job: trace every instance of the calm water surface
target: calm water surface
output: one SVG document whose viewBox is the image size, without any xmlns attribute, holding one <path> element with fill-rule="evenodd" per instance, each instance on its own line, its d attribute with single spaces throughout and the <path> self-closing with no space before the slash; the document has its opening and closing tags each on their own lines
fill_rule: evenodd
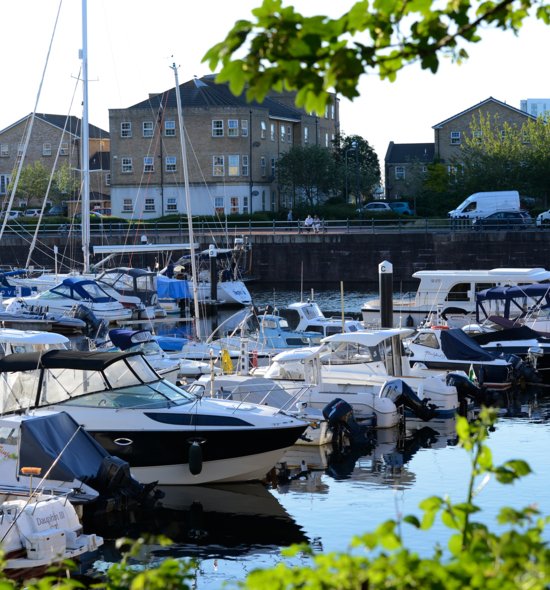
<svg viewBox="0 0 550 590">
<path fill-rule="evenodd" d="M 468 456 L 456 443 L 454 420 L 408 425 L 406 436 L 395 432 L 378 432 L 376 443 L 353 454 L 334 454 L 330 448 L 294 447 L 285 458 L 289 466 L 298 465 L 303 457 L 311 468 L 308 478 L 300 477 L 268 485 L 254 484 L 167 489 L 164 508 L 147 515 L 128 515 L 125 522 L 104 523 L 106 537 L 113 539 L 123 535 L 137 536 L 145 532 L 166 534 L 175 542 L 167 550 L 151 546 L 150 563 L 167 556 L 194 557 L 198 560 L 195 587 L 201 589 L 221 588 L 225 583 L 233 587 L 255 568 L 272 566 L 287 559 L 280 556 L 280 549 L 292 543 L 306 541 L 320 551 L 345 551 L 352 536 L 372 530 L 384 520 L 411 513 L 420 514 L 418 503 L 429 495 L 448 495 L 457 502 L 465 498 L 469 474 Z M 491 480 L 475 500 L 483 509 L 482 520 L 493 525 L 499 508 L 504 504 L 519 508 L 535 502 L 544 514 L 550 514 L 550 496 L 547 491 L 550 474 L 550 391 L 542 390 L 503 395 L 501 415 L 488 441 L 496 463 L 513 458 L 526 459 L 534 473 L 515 484 L 504 487 Z M 447 530 L 437 523 L 429 532 L 417 532 L 407 526 L 403 529 L 407 545 L 428 555 L 436 542 L 446 543 Z M 300 292 L 251 286 L 256 305 L 282 306 L 300 299 Z M 336 311 L 341 308 L 339 290 L 315 290 L 315 298 L 323 310 Z M 344 293 L 345 312 L 358 312 L 363 301 L 374 294 L 355 291 Z M 108 542 L 99 557 L 106 563 L 117 560 L 117 553 Z M 296 557 L 292 563 L 302 563 L 304 558 Z"/>
</svg>

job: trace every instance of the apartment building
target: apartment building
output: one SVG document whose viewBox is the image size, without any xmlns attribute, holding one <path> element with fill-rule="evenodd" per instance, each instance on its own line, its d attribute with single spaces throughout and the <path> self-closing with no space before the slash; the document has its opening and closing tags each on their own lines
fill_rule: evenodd
<svg viewBox="0 0 550 590">
<path fill-rule="evenodd" d="M 113 215 L 136 218 L 154 218 L 166 215 L 187 213 L 186 176 L 189 189 L 190 207 L 193 215 L 212 215 L 243 214 L 261 211 L 273 211 L 292 205 L 281 200 L 277 185 L 276 164 L 279 157 L 295 145 L 315 144 L 330 148 L 339 127 L 338 104 L 336 98 L 321 118 L 294 107 L 295 93 L 272 93 L 261 103 L 247 102 L 244 96 L 233 96 L 228 85 L 215 83 L 213 74 L 185 82 L 179 86 L 184 121 L 179 122 L 175 87 L 126 108 L 109 110 L 109 123 L 111 142 L 111 206 Z M 185 144 L 181 140 L 182 128 L 185 133 Z"/>
<path fill-rule="evenodd" d="M 25 153 L 24 147 L 32 117 L 31 113 L 0 131 L 0 199 L 4 200 L 8 196 L 8 188 L 10 181 L 14 176 L 23 157 L 23 166 L 31 165 L 39 161 L 50 173 L 56 165 L 57 170 L 66 164 L 79 180 L 81 169 L 81 119 L 74 116 L 36 113 Z M 109 132 L 89 124 L 90 184 L 93 200 L 99 203 L 109 201 L 110 189 L 110 166 L 109 159 L 110 145 Z M 13 204 L 15 208 L 36 207 L 43 205 L 36 197 L 33 203 L 23 196 L 19 196 Z M 77 195 L 68 195 L 68 201 Z"/>
</svg>

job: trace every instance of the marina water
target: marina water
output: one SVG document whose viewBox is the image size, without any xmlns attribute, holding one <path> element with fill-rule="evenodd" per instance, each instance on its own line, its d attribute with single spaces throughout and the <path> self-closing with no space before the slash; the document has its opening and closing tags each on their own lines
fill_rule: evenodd
<svg viewBox="0 0 550 590">
<path fill-rule="evenodd" d="M 405 437 L 397 432 L 378 432 L 374 443 L 352 453 L 335 453 L 329 448 L 295 446 L 285 458 L 290 466 L 299 466 L 302 458 L 310 469 L 303 475 L 298 467 L 292 468 L 289 478 L 279 478 L 266 485 L 259 483 L 166 489 L 165 507 L 146 514 L 128 515 L 121 521 L 105 522 L 106 530 L 98 532 L 112 540 L 122 536 L 137 537 L 142 534 L 164 534 L 174 543 L 167 548 L 151 545 L 147 563 L 154 563 L 168 556 L 196 559 L 196 589 L 213 589 L 233 587 L 255 568 L 271 567 L 282 561 L 303 565 L 308 562 L 302 557 L 289 558 L 281 556 L 281 549 L 291 543 L 308 542 L 319 552 L 347 551 L 352 537 L 372 530 L 383 521 L 413 513 L 420 516 L 419 503 L 430 495 L 449 496 L 455 501 L 465 500 L 470 472 L 469 456 L 457 444 L 454 419 L 410 425 Z M 535 503 L 544 515 L 550 514 L 550 498 L 547 492 L 549 472 L 548 449 L 550 445 L 550 391 L 540 388 L 532 391 L 503 393 L 499 419 L 488 440 L 496 465 L 513 458 L 525 459 L 534 472 L 513 485 L 503 486 L 492 479 L 474 500 L 483 510 L 476 517 L 497 530 L 496 515 L 503 505 L 519 508 Z M 436 542 L 445 546 L 449 531 L 437 522 L 431 530 L 422 533 L 405 524 L 402 529 L 406 545 L 426 556 L 432 554 Z M 311 291 L 252 285 L 250 289 L 257 307 L 268 305 L 279 307 L 311 296 Z M 323 311 L 338 312 L 342 307 L 341 291 L 316 289 L 313 295 Z M 355 291 L 343 294 L 345 313 L 359 312 L 362 303 L 374 294 Z M 107 542 L 95 565 L 100 568 L 119 558 L 113 543 Z"/>
</svg>

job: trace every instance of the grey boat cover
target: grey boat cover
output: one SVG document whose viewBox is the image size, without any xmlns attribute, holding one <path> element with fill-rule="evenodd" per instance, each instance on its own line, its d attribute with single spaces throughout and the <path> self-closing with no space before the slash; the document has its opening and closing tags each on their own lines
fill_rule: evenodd
<svg viewBox="0 0 550 590">
<path fill-rule="evenodd" d="M 59 455 L 63 451 L 57 463 L 47 478 L 63 481 L 71 481 L 75 478 L 85 482 L 93 480 L 99 472 L 104 458 L 110 456 L 105 450 L 65 412 L 57 412 L 47 416 L 29 417 L 21 422 L 20 456 L 19 467 L 40 467 L 43 477 Z"/>
<path fill-rule="evenodd" d="M 461 329 L 457 328 L 441 331 L 441 346 L 444 353 L 449 360 L 459 360 L 477 362 L 486 362 L 495 360 L 494 355 L 484 349 Z"/>
</svg>

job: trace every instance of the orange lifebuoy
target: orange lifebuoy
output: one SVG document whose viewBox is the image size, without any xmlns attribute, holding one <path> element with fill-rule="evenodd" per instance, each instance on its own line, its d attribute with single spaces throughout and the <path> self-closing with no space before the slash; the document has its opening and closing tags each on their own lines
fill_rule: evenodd
<svg viewBox="0 0 550 590">
<path fill-rule="evenodd" d="M 449 326 L 445 325 L 434 325 L 430 327 L 433 329 L 449 329 Z"/>
</svg>

